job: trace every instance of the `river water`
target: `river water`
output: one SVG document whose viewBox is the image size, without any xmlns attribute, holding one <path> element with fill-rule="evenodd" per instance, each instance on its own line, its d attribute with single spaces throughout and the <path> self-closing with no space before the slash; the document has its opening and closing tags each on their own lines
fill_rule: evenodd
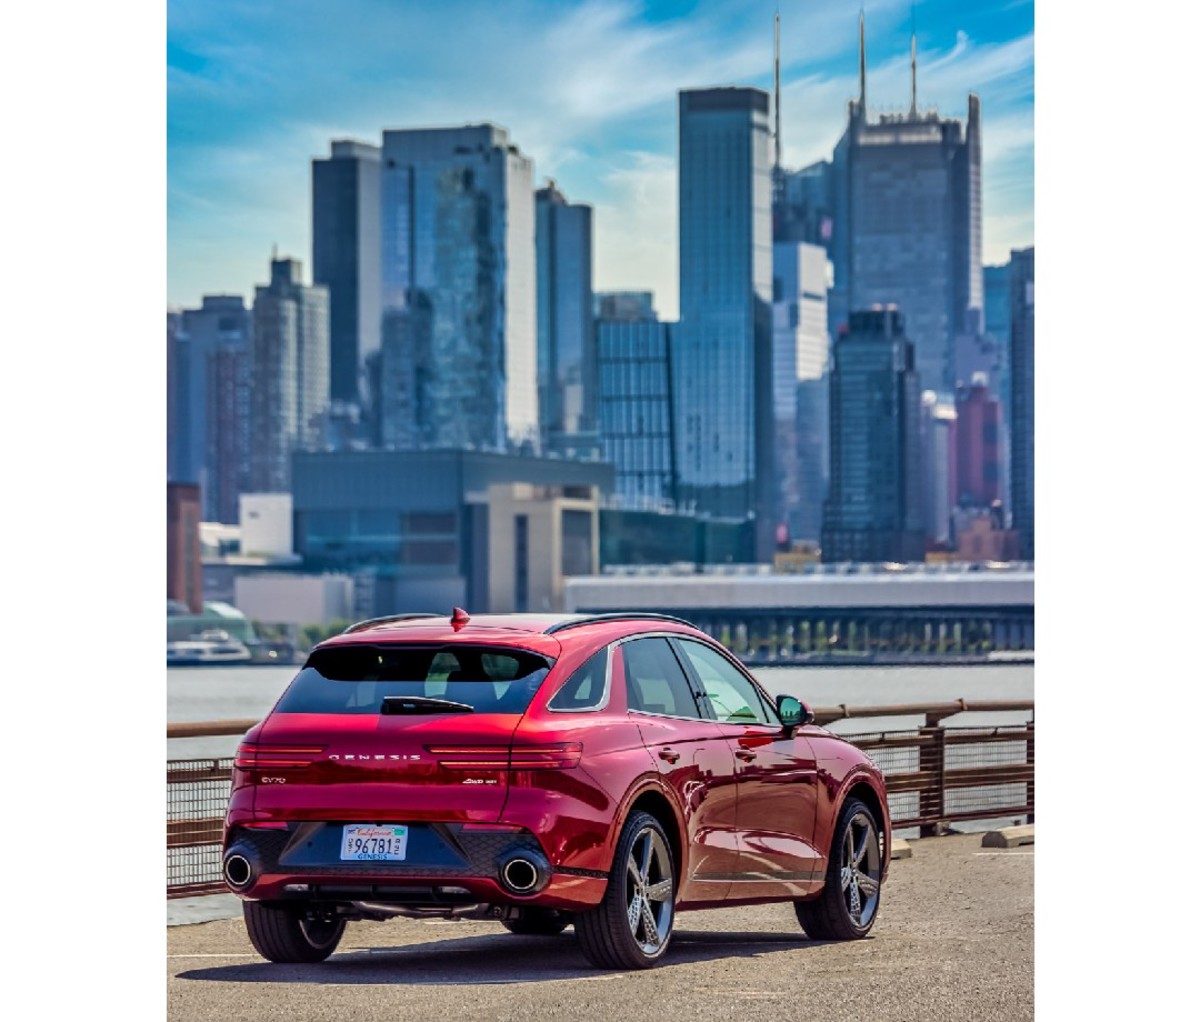
<svg viewBox="0 0 1200 1022">
<path fill-rule="evenodd" d="M 771 694 L 786 692 L 816 707 L 910 704 L 956 700 L 1031 700 L 1034 695 L 1034 667 L 1028 663 L 960 666 L 920 666 L 784 667 L 758 668 L 753 672 Z M 297 666 L 225 666 L 210 668 L 168 668 L 167 720 L 171 722 L 259 719 L 267 713 L 298 670 Z M 237 736 L 177 739 L 167 742 L 169 759 L 233 755 L 239 740 Z M 857 718 L 831 723 L 830 730 L 845 734 L 916 726 L 921 718 Z M 1028 719 L 1028 713 L 965 713 L 945 722 L 950 725 L 982 725 L 1019 724 Z"/>
</svg>

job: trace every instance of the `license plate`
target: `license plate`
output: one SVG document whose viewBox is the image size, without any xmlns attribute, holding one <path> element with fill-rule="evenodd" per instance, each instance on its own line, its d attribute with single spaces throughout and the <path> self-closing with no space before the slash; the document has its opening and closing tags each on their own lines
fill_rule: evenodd
<svg viewBox="0 0 1200 1022">
<path fill-rule="evenodd" d="M 404 825 L 344 825 L 340 857 L 344 861 L 404 861 L 406 854 L 408 828 Z"/>
</svg>

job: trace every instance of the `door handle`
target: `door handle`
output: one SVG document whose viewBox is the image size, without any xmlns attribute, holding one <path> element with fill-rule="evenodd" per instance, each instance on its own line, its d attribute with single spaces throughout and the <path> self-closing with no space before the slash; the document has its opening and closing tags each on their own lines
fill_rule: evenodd
<svg viewBox="0 0 1200 1022">
<path fill-rule="evenodd" d="M 663 748 L 658 751 L 658 756 L 672 765 L 680 759 L 680 754 L 672 749 L 668 748 Z"/>
<path fill-rule="evenodd" d="M 735 751 L 735 756 L 742 761 L 749 762 L 757 758 L 757 753 L 748 749 L 740 748 Z"/>
</svg>

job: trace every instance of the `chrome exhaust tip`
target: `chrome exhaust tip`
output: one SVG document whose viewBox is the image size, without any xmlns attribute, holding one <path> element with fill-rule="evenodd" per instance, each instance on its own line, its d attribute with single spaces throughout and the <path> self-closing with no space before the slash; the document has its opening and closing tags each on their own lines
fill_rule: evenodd
<svg viewBox="0 0 1200 1022">
<path fill-rule="evenodd" d="M 226 856 L 223 866 L 223 871 L 227 884 L 236 889 L 243 889 L 249 886 L 253 880 L 254 874 L 250 861 L 243 855 L 235 851 Z"/>
<path fill-rule="evenodd" d="M 527 895 L 539 892 L 549 883 L 551 876 L 550 864 L 543 855 L 531 850 L 521 849 L 501 858 L 500 863 L 499 876 L 502 886 L 510 892 L 519 895 Z"/>
<path fill-rule="evenodd" d="M 506 886 L 511 890 L 517 893 L 526 893 L 530 891 L 537 885 L 538 873 L 536 866 L 529 860 L 517 857 L 506 862 L 502 870 L 502 877 Z"/>
</svg>

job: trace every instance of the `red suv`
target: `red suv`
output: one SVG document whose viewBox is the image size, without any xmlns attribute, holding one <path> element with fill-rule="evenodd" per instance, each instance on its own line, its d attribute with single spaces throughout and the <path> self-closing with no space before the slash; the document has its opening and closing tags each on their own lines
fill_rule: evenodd
<svg viewBox="0 0 1200 1022">
<path fill-rule="evenodd" d="M 876 917 L 889 856 L 890 826 L 883 777 L 865 753 L 812 723 L 811 711 L 790 695 L 772 699 L 721 645 L 683 620 L 651 614 L 469 616 L 457 608 L 451 618 L 415 615 L 364 622 L 317 646 L 268 716 L 248 732 L 237 753 L 224 839 L 225 882 L 243 898 L 246 926 L 255 948 L 271 962 L 316 962 L 332 954 L 348 920 L 435 916 L 496 919 L 515 934 L 556 934 L 573 923 L 583 954 L 597 966 L 647 968 L 662 959 L 677 911 L 790 900 L 805 932 L 815 940 L 865 937 Z"/>
</svg>

